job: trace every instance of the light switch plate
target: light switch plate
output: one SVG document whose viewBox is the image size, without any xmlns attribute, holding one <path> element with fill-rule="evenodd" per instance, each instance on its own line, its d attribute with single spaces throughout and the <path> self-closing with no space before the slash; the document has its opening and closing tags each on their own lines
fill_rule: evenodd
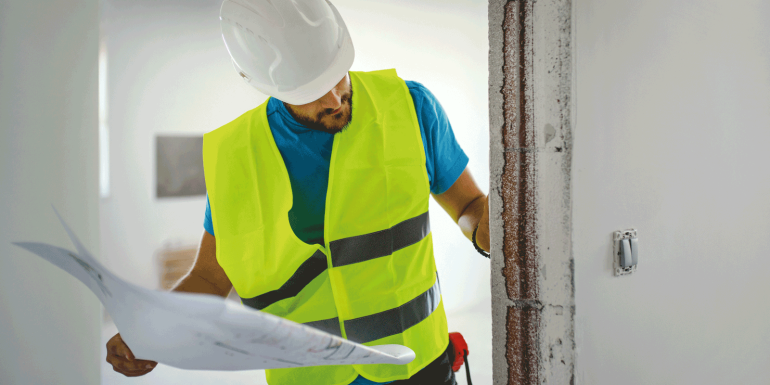
<svg viewBox="0 0 770 385">
<path fill-rule="evenodd" d="M 614 259 L 614 268 L 616 276 L 630 275 L 637 270 L 637 264 L 633 264 L 632 266 L 624 267 L 621 264 L 621 245 L 623 240 L 633 240 L 634 246 L 638 245 L 637 236 L 637 229 L 627 229 L 614 232 L 614 247 L 613 251 Z M 637 255 L 638 250 L 634 250 L 634 255 Z"/>
</svg>

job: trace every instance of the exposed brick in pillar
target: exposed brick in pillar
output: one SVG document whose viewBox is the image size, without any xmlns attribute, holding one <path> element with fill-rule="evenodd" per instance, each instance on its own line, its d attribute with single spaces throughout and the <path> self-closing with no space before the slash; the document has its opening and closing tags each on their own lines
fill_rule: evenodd
<svg viewBox="0 0 770 385">
<path fill-rule="evenodd" d="M 493 329 L 493 367 L 495 384 L 574 384 L 574 268 L 571 251 L 571 35 L 571 0 L 489 0 L 490 54 L 490 221 L 492 261 Z"/>
<path fill-rule="evenodd" d="M 537 307 L 527 306 L 518 307 L 510 305 L 507 309 L 506 326 L 507 330 L 506 341 L 507 346 L 506 357 L 508 364 L 508 384 L 539 384 L 540 363 L 539 359 L 538 328 L 541 322 L 540 311 Z"/>
<path fill-rule="evenodd" d="M 504 265 L 503 273 L 505 277 L 507 295 L 514 303 L 508 306 L 506 322 L 508 348 L 505 353 L 508 366 L 509 384 L 538 384 L 539 362 L 538 328 L 540 324 L 538 294 L 537 233 L 535 164 L 537 155 L 534 128 L 532 124 L 532 92 L 528 82 L 531 78 L 532 60 L 531 28 L 532 2 L 512 1 L 505 5 L 505 14 L 502 27 L 504 32 L 503 61 L 503 114 L 504 118 L 503 135 L 505 164 L 503 168 L 502 189 L 504 237 L 503 241 Z"/>
</svg>

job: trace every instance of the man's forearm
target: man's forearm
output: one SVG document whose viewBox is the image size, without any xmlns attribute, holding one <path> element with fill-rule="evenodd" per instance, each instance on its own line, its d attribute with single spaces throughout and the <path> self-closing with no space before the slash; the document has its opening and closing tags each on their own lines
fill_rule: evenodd
<svg viewBox="0 0 770 385">
<path fill-rule="evenodd" d="M 217 285 L 204 277 L 195 274 L 192 270 L 176 284 L 171 290 L 173 291 L 195 293 L 212 294 L 225 297 L 229 294 L 230 288 L 224 288 Z"/>
<path fill-rule="evenodd" d="M 457 221 L 457 223 L 466 237 L 470 240 L 473 232 L 481 220 L 483 213 L 485 196 L 479 196 L 470 203 L 460 215 Z"/>
<path fill-rule="evenodd" d="M 489 229 L 488 206 L 488 196 L 483 193 L 475 183 L 467 167 L 450 188 L 443 193 L 433 197 L 459 226 L 465 236 L 471 241 L 474 230 L 478 227 L 476 238 L 477 244 L 483 249 L 489 251 Z"/>
<path fill-rule="evenodd" d="M 196 260 L 192 268 L 175 286 L 171 291 L 213 294 L 224 297 L 228 295 L 232 287 L 231 283 L 223 269 L 219 265 L 216 258 L 216 240 L 212 235 L 204 231 Z"/>
<path fill-rule="evenodd" d="M 489 241 L 488 228 L 489 228 L 487 208 L 488 196 L 480 196 L 471 202 L 462 213 L 458 219 L 457 223 L 466 237 L 471 241 L 474 230 L 478 229 L 476 236 L 476 241 L 479 246 L 487 252 L 489 249 Z"/>
</svg>

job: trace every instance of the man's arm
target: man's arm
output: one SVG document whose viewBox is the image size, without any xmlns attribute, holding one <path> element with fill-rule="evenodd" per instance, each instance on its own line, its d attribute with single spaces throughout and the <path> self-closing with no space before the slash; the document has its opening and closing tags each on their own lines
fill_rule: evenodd
<svg viewBox="0 0 770 385">
<path fill-rule="evenodd" d="M 172 291 L 213 294 L 226 297 L 233 286 L 224 271 L 216 260 L 216 244 L 214 236 L 204 231 L 203 235 L 195 262 L 189 273 L 178 282 Z M 113 365 L 114 370 L 129 377 L 141 376 L 153 370 L 157 362 L 146 360 L 136 359 L 129 348 L 118 333 L 107 342 L 107 362 Z"/>
<path fill-rule="evenodd" d="M 218 263 L 216 257 L 216 244 L 214 236 L 204 231 L 197 257 L 195 262 L 189 273 L 178 282 L 172 291 L 213 294 L 226 297 L 232 288 L 232 284 L 224 271 Z"/>
<path fill-rule="evenodd" d="M 464 235 L 470 240 L 474 231 L 478 225 L 476 237 L 477 244 L 484 250 L 488 252 L 490 247 L 489 232 L 488 197 L 478 187 L 472 177 L 468 168 L 466 168 L 450 188 L 441 194 L 434 194 L 433 197 L 440 205 L 460 227 Z"/>
</svg>

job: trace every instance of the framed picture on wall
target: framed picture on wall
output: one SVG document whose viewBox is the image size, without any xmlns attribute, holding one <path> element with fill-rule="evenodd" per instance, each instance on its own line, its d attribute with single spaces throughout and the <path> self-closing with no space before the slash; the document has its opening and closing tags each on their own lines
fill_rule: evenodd
<svg viewBox="0 0 770 385">
<path fill-rule="evenodd" d="M 203 136 L 162 136 L 158 135 L 156 139 L 156 197 L 161 198 L 205 195 L 206 191 L 202 158 L 202 152 Z"/>
</svg>

